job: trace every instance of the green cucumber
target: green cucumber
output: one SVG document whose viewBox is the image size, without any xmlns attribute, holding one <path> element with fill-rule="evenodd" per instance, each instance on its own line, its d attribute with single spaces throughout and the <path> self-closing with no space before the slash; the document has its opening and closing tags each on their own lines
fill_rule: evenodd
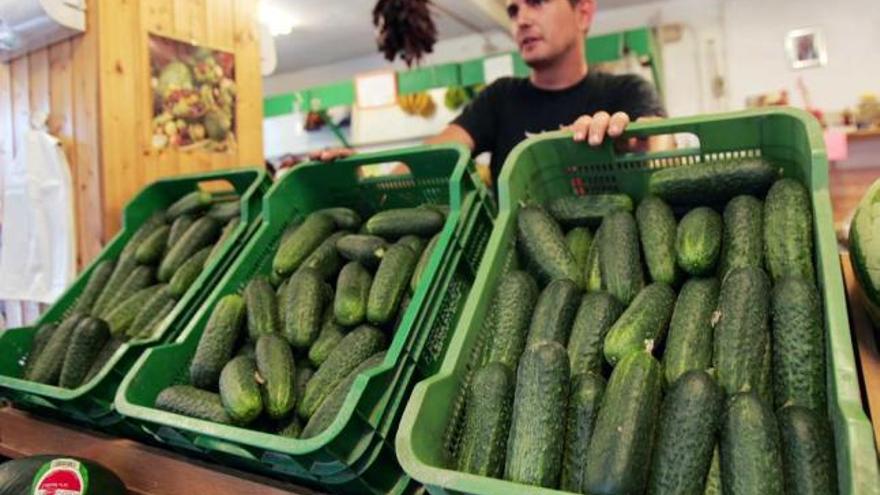
<svg viewBox="0 0 880 495">
<path fill-rule="evenodd" d="M 342 407 L 354 382 L 363 372 L 378 366 L 385 360 L 386 352 L 379 352 L 364 360 L 330 391 L 326 398 L 311 416 L 302 431 L 300 438 L 310 438 L 316 436 L 330 426 Z"/>
<path fill-rule="evenodd" d="M 527 258 L 536 268 L 541 282 L 545 284 L 557 279 L 569 279 L 579 286 L 583 286 L 583 275 L 580 271 L 573 255 L 566 244 L 564 235 L 561 229 L 554 219 L 542 208 L 537 206 L 522 206 L 517 217 L 517 243 Z"/>
<path fill-rule="evenodd" d="M 84 384 L 88 383 L 105 368 L 118 350 L 125 342 L 120 339 L 110 339 L 103 347 L 93 362 L 86 376 L 83 380 Z"/>
<path fill-rule="evenodd" d="M 822 412 L 795 405 L 791 405 L 783 408 L 777 412 L 781 437 L 783 468 L 785 483 L 785 493 L 811 495 L 829 495 L 837 493 L 834 446 L 829 426 Z"/>
<path fill-rule="evenodd" d="M 287 422 L 280 427 L 276 432 L 276 434 L 283 437 L 292 438 L 300 438 L 302 431 L 302 425 L 299 417 L 294 414 L 289 418 Z"/>
<path fill-rule="evenodd" d="M 722 203 L 737 195 L 746 194 L 762 196 L 778 176 L 778 169 L 761 158 L 749 158 L 751 159 L 728 160 L 688 165 L 664 169 L 652 174 L 649 180 L 649 192 L 675 205 L 700 205 Z"/>
<path fill-rule="evenodd" d="M 115 293 L 112 297 L 107 299 L 106 303 L 100 312 L 93 311 L 94 315 L 109 320 L 109 316 L 118 309 L 118 307 L 136 293 L 154 284 L 154 271 L 152 267 L 142 265 L 133 269 L 122 283 L 115 289 Z"/>
<path fill-rule="evenodd" d="M 310 346 L 318 336 L 320 329 L 325 307 L 329 301 L 325 283 L 318 272 L 309 268 L 303 268 L 292 277 L 279 303 L 283 317 L 282 333 L 285 339 L 295 348 L 304 349 Z"/>
<path fill-rule="evenodd" d="M 114 338 L 120 338 L 127 335 L 130 328 L 142 310 L 153 298 L 156 294 L 164 289 L 164 283 L 143 288 L 121 302 L 107 314 L 105 321 L 109 326 L 109 331 Z"/>
<path fill-rule="evenodd" d="M 190 215 L 181 215 L 174 220 L 171 226 L 167 240 L 166 249 L 170 249 L 173 245 L 177 243 L 186 231 L 195 221 L 194 217 Z"/>
<path fill-rule="evenodd" d="M 876 180 L 864 195 L 855 211 L 850 227 L 849 240 L 850 258 L 853 270 L 865 296 L 866 307 L 869 315 L 874 321 L 876 327 L 880 327 L 880 281 L 880 246 L 878 242 L 880 230 L 880 207 L 877 206 L 880 201 L 880 180 Z"/>
<path fill-rule="evenodd" d="M 648 352 L 634 352 L 627 356 L 614 368 L 605 391 L 594 427 L 592 438 L 587 452 L 584 483 L 585 492 L 598 495 L 643 493 L 647 482 L 656 425 L 660 407 L 662 380 L 661 366 Z"/>
<path fill-rule="evenodd" d="M 763 242 L 763 205 L 761 201 L 751 196 L 743 195 L 733 198 L 725 207 L 723 217 L 723 237 L 719 276 L 722 280 L 731 270 L 749 266 L 761 268 L 764 266 Z"/>
<path fill-rule="evenodd" d="M 632 199 L 626 194 L 589 194 L 582 196 L 561 196 L 549 201 L 546 205 L 547 211 L 564 227 L 568 228 L 582 226 L 596 226 L 607 216 L 614 212 L 621 210 L 630 212 L 634 209 Z"/>
<path fill-rule="evenodd" d="M 485 362 L 499 362 L 514 370 L 524 349 L 531 318 L 538 296 L 537 285 L 530 275 L 522 271 L 512 271 L 502 276 L 494 299 L 493 306 L 497 312 L 497 317 L 494 322 L 495 327 L 491 342 Z"/>
<path fill-rule="evenodd" d="M 360 228 L 362 220 L 359 214 L 350 208 L 340 207 L 331 207 L 317 210 L 316 213 L 324 214 L 330 217 L 334 220 L 337 229 L 344 230 L 356 230 Z"/>
<path fill-rule="evenodd" d="M 669 331 L 662 361 L 667 384 L 672 384 L 680 376 L 690 370 L 705 370 L 712 367 L 713 344 L 713 331 L 712 318 L 717 306 L 719 291 L 719 281 L 713 278 L 692 278 L 683 285 L 676 301 L 669 327 Z"/>
<path fill-rule="evenodd" d="M 334 233 L 322 242 L 303 262 L 298 269 L 310 268 L 315 270 L 320 273 L 324 280 L 328 280 L 335 279 L 341 269 L 343 262 L 335 246 L 338 239 L 346 235 L 348 233 L 343 231 Z"/>
<path fill-rule="evenodd" d="M 826 407 L 826 387 L 825 326 L 822 316 L 821 303 L 818 292 L 811 282 L 799 277 L 786 277 L 777 281 L 772 291 L 771 313 L 772 317 L 772 375 L 774 403 L 777 409 L 789 404 L 799 405 L 815 411 L 823 411 Z"/>
<path fill-rule="evenodd" d="M 586 259 L 584 272 L 585 276 L 585 287 L 588 292 L 593 292 L 602 291 L 606 288 L 602 278 L 599 253 L 600 251 L 602 227 L 600 226 L 597 230 Z"/>
<path fill-rule="evenodd" d="M 182 297 L 192 285 L 202 272 L 211 252 L 212 247 L 206 247 L 196 253 L 183 263 L 173 275 L 168 284 L 171 296 L 178 299 Z"/>
<path fill-rule="evenodd" d="M 315 366 L 318 367 L 324 362 L 332 351 L 344 336 L 344 328 L 341 324 L 337 322 L 332 308 L 328 306 L 327 311 L 325 313 L 321 329 L 318 337 L 309 349 L 308 354 L 309 361 Z"/>
<path fill-rule="evenodd" d="M 125 336 L 129 339 L 134 339 L 147 337 L 158 317 L 170 303 L 173 309 L 174 301 L 166 285 L 160 284 L 150 295 L 150 297 L 138 308 L 137 315 L 125 331 Z"/>
<path fill-rule="evenodd" d="M 767 194 L 764 205 L 764 252 L 768 272 L 774 282 L 785 276 L 800 276 L 814 282 L 813 252 L 812 211 L 809 192 L 801 183 L 793 179 L 781 179 L 775 183 Z"/>
<path fill-rule="evenodd" d="M 158 271 L 158 279 L 162 282 L 168 282 L 179 268 L 191 257 L 201 249 L 214 243 L 220 234 L 221 226 L 217 221 L 208 217 L 202 217 L 194 222 L 162 259 Z"/>
<path fill-rule="evenodd" d="M 29 373 L 25 378 L 34 382 L 50 385 L 57 384 L 63 365 L 65 356 L 75 329 L 85 316 L 78 313 L 74 313 L 63 321 L 52 334 L 44 348 L 35 359 Z"/>
<path fill-rule="evenodd" d="M 744 390 L 756 390 L 761 380 L 762 364 L 770 337 L 768 326 L 770 293 L 769 282 L 764 272 L 760 269 L 751 267 L 732 270 L 721 284 L 718 306 L 718 318 L 714 329 L 713 360 L 718 382 L 729 396 Z"/>
<path fill-rule="evenodd" d="M 155 408 L 178 414 L 222 424 L 232 424 L 231 419 L 224 408 L 219 394 L 207 391 L 188 385 L 175 385 L 166 388 L 159 393 L 155 402 Z"/>
<path fill-rule="evenodd" d="M 263 394 L 263 404 L 266 412 L 272 419 L 281 419 L 293 410 L 295 403 L 295 365 L 293 353 L 288 343 L 281 336 L 274 334 L 261 334 L 256 342 L 255 349 L 255 359 Z"/>
<path fill-rule="evenodd" d="M 294 388 L 295 402 L 297 404 L 301 402 L 304 395 L 305 389 L 307 384 L 310 380 L 314 373 L 314 369 L 307 365 L 301 365 L 299 364 L 306 361 L 301 359 L 297 364 L 295 372 L 295 384 Z"/>
<path fill-rule="evenodd" d="M 469 388 L 463 430 L 456 460 L 457 471 L 496 478 L 503 476 L 504 461 L 510 425 L 514 386 L 513 373 L 502 363 L 491 363 L 474 373 Z"/>
<path fill-rule="evenodd" d="M 420 257 L 426 245 L 426 243 L 424 239 L 418 236 L 412 235 L 407 235 L 400 238 L 397 242 L 397 244 L 407 245 L 411 250 L 415 253 L 417 257 Z"/>
<path fill-rule="evenodd" d="M 677 226 L 674 214 L 670 206 L 663 200 L 655 196 L 649 196 L 641 201 L 636 211 L 636 218 L 639 230 L 641 244 L 650 276 L 653 281 L 665 283 L 671 286 L 675 286 L 680 276 L 676 262 L 676 238 Z"/>
<path fill-rule="evenodd" d="M 167 208 L 166 215 L 168 219 L 174 219 L 182 215 L 199 213 L 210 207 L 213 201 L 212 195 L 209 191 L 197 190 L 184 195 Z"/>
<path fill-rule="evenodd" d="M 631 213 L 623 211 L 619 211 L 607 216 L 602 225 L 602 232 L 599 238 L 599 262 L 602 281 L 606 290 L 614 296 L 625 305 L 629 305 L 644 285 L 637 225 L 635 220 Z"/>
<path fill-rule="evenodd" d="M 159 261 L 165 252 L 170 232 L 170 227 L 166 224 L 157 229 L 148 237 L 142 242 L 135 253 L 135 259 L 140 264 L 154 264 Z"/>
<path fill-rule="evenodd" d="M 588 229 L 584 227 L 577 227 L 572 229 L 566 234 L 565 239 L 566 243 L 574 258 L 580 273 L 587 273 L 587 262 L 593 241 L 592 235 Z"/>
<path fill-rule="evenodd" d="M 526 347 L 542 340 L 553 340 L 564 346 L 567 344 L 573 321 L 578 308 L 581 296 L 580 289 L 570 279 L 557 279 L 548 284 L 539 296 L 532 317 L 526 343 Z"/>
<path fill-rule="evenodd" d="M 30 350 L 27 355 L 25 366 L 22 371 L 22 377 L 29 381 L 35 365 L 38 360 L 40 355 L 46 347 L 50 340 L 58 325 L 54 323 L 41 324 L 35 331 Z"/>
<path fill-rule="evenodd" d="M 231 360 L 224 366 L 219 379 L 219 395 L 224 408 L 232 420 L 239 424 L 249 424 L 260 415 L 263 409 L 260 387 L 255 379 L 256 363 L 252 357 L 240 356 Z"/>
<path fill-rule="evenodd" d="M 706 479 L 703 495 L 722 495 L 722 490 L 721 473 L 719 448 L 716 442 L 713 452 L 710 468 L 708 473 Z"/>
<path fill-rule="evenodd" d="M 417 254 L 405 245 L 395 244 L 388 248 L 383 257 L 372 283 L 368 297 L 366 317 L 368 322 L 378 325 L 385 324 L 392 320 L 398 309 L 401 300 L 405 292 L 417 262 Z"/>
<path fill-rule="evenodd" d="M 345 336 L 337 345 L 306 385 L 302 401 L 297 404 L 297 413 L 304 419 L 311 417 L 337 385 L 364 361 L 384 348 L 385 344 L 385 335 L 380 331 L 367 325 L 362 325 Z"/>
<path fill-rule="evenodd" d="M 329 215 L 313 213 L 291 233 L 283 238 L 273 259 L 272 269 L 279 274 L 285 276 L 292 274 L 321 243 L 332 234 L 335 229 L 335 222 Z"/>
<path fill-rule="evenodd" d="M 609 330 L 604 341 L 603 350 L 606 360 L 613 366 L 630 353 L 639 352 L 647 348 L 651 350 L 657 347 L 664 336 L 670 320 L 675 302 L 675 292 L 668 285 L 661 283 L 653 283 L 642 290 Z"/>
<path fill-rule="evenodd" d="M 737 393 L 729 400 L 721 431 L 720 456 L 722 476 L 722 489 L 725 494 L 753 494 L 780 495 L 784 493 L 783 486 L 784 481 L 777 423 L 770 408 L 761 401 L 754 392 Z"/>
<path fill-rule="evenodd" d="M 369 268 L 375 268 L 379 263 L 385 251 L 388 247 L 388 243 L 380 237 L 361 234 L 350 234 L 342 237 L 337 240 L 336 247 L 340 254 L 345 258 L 351 261 L 356 261 Z"/>
<path fill-rule="evenodd" d="M 365 229 L 367 234 L 395 239 L 408 235 L 415 235 L 423 237 L 429 237 L 439 232 L 445 222 L 444 216 L 436 211 L 426 208 L 400 208 L 382 211 L 375 214 L 365 223 Z"/>
<path fill-rule="evenodd" d="M 588 373 L 600 374 L 604 362 L 603 347 L 605 337 L 612 326 L 622 313 L 624 308 L 615 298 L 606 292 L 593 292 L 585 295 L 582 299 L 576 314 L 568 344 L 568 351 L 573 376 Z"/>
<path fill-rule="evenodd" d="M 367 306 L 372 279 L 370 272 L 355 260 L 345 265 L 341 270 L 337 281 L 333 307 L 335 318 L 342 326 L 353 326 L 361 323 L 366 319 Z"/>
<path fill-rule="evenodd" d="M 573 377 L 569 394 L 566 425 L 565 443 L 559 489 L 576 493 L 584 493 L 585 466 L 587 461 L 587 451 L 594 432 L 595 422 L 597 416 L 606 384 L 601 375 L 588 372 Z"/>
<path fill-rule="evenodd" d="M 698 207 L 687 213 L 682 219 L 678 226 L 676 244 L 677 262 L 680 268 L 690 275 L 695 276 L 703 276 L 713 273 L 721 251 L 722 229 L 722 220 L 720 215 L 709 207 Z"/>
<path fill-rule="evenodd" d="M 557 485 L 561 472 L 566 423 L 559 418 L 566 412 L 570 383 L 569 359 L 564 347 L 557 342 L 541 341 L 526 348 L 518 366 L 510 431 L 508 442 L 504 478 L 519 483 L 550 488 Z"/>
<path fill-rule="evenodd" d="M 709 374 L 701 370 L 693 370 L 685 373 L 673 383 L 663 402 L 658 428 L 655 451 L 653 457 L 648 493 L 659 495 L 665 494 L 702 495 L 704 488 L 704 481 L 710 469 L 724 403 L 724 394 Z"/>
<path fill-rule="evenodd" d="M 222 253 L 228 242 L 235 232 L 241 222 L 238 218 L 234 218 L 222 228 L 219 238 L 212 244 L 210 252 L 204 264 L 207 265 L 217 259 L 218 256 Z"/>
<path fill-rule="evenodd" d="M 190 379 L 192 384 L 202 389 L 214 391 L 217 387 L 220 374 L 224 366 L 231 358 L 245 318 L 246 310 L 245 302 L 239 295 L 230 294 L 221 298 L 216 304 L 203 330 L 190 365 Z"/>
<path fill-rule="evenodd" d="M 274 289 L 265 277 L 258 276 L 250 280 L 244 290 L 243 295 L 247 308 L 247 321 L 248 337 L 255 342 L 261 335 L 272 334 L 280 334 L 280 322 L 278 312 L 278 303 Z"/>
<path fill-rule="evenodd" d="M 77 300 L 76 304 L 73 309 L 73 312 L 85 314 L 90 314 L 95 304 L 113 273 L 115 266 L 115 261 L 107 259 L 97 263 L 91 273 L 88 282 Z"/>
<path fill-rule="evenodd" d="M 232 199 L 221 201 L 215 201 L 208 210 L 205 215 L 216 220 L 221 223 L 225 224 L 236 218 L 239 218 L 241 213 L 241 206 L 239 198 L 236 197 Z"/>
<path fill-rule="evenodd" d="M 91 317 L 87 317 L 78 323 L 71 336 L 65 355 L 59 379 L 59 387 L 75 389 L 81 385 L 91 366 L 103 347 L 110 338 L 110 333 L 107 323 L 99 319 Z"/>
<path fill-rule="evenodd" d="M 410 289 L 413 294 L 415 293 L 422 278 L 426 270 L 431 257 L 440 239 L 440 234 L 436 234 L 428 243 L 424 250 L 420 254 L 416 267 L 410 280 Z"/>
</svg>

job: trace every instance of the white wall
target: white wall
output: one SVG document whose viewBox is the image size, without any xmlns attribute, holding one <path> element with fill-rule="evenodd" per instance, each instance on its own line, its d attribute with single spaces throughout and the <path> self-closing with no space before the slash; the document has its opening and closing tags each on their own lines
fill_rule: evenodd
<svg viewBox="0 0 880 495">
<path fill-rule="evenodd" d="M 407 67 L 400 60 L 390 65 L 381 55 L 377 54 L 353 59 L 323 66 L 310 68 L 299 71 L 272 75 L 263 80 L 264 93 L 268 96 L 286 93 L 296 90 L 353 78 L 356 74 L 373 70 L 392 68 L 400 71 Z M 483 35 L 475 34 L 438 42 L 435 46 L 433 53 L 429 54 L 423 62 L 425 66 L 466 60 L 485 56 L 492 53 L 515 50 L 516 45 L 506 33 L 499 31 L 489 31 Z M 491 42 L 491 46 L 486 46 L 486 37 Z"/>
<path fill-rule="evenodd" d="M 766 0 L 725 0 L 723 6 L 729 72 L 730 102 L 740 108 L 747 96 L 780 89 L 788 89 L 792 105 L 804 106 L 796 85 L 797 77 L 802 77 L 811 94 L 813 105 L 825 110 L 838 111 L 855 105 L 859 95 L 869 91 L 880 92 L 880 61 L 878 55 L 880 44 L 880 9 L 877 0 L 841 0 L 834 2 L 815 0 L 782 1 Z M 827 42 L 828 63 L 826 67 L 792 70 L 783 46 L 787 31 L 804 27 L 819 27 L 823 32 Z"/>
</svg>

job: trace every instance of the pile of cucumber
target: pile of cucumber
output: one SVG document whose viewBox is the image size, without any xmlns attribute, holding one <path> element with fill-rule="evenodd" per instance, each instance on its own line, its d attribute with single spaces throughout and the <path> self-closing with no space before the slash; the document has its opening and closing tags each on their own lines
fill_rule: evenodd
<svg viewBox="0 0 880 495">
<path fill-rule="evenodd" d="M 206 191 L 195 191 L 182 197 L 166 209 L 157 212 L 141 225 L 125 245 L 117 259 L 107 259 L 98 263 L 92 271 L 86 286 L 67 316 L 61 322 L 42 325 L 36 332 L 22 375 L 26 380 L 68 388 L 76 388 L 90 381 L 106 364 L 124 342 L 148 339 L 152 336 L 201 272 L 217 254 L 239 222 L 239 202 L 237 197 L 217 197 Z"/>
<path fill-rule="evenodd" d="M 827 415 L 825 341 L 821 299 L 817 289 L 813 261 L 812 209 L 808 190 L 797 179 L 779 178 L 778 169 L 761 159 L 665 169 L 650 176 L 650 193 L 637 206 L 624 194 L 555 198 L 542 205 L 523 203 L 516 219 L 518 264 L 501 277 L 494 296 L 492 314 L 474 370 L 464 381 L 465 406 L 451 460 L 452 469 L 529 485 L 587 494 L 836 493 L 834 449 Z"/>
<path fill-rule="evenodd" d="M 204 329 L 190 364 L 188 384 L 170 386 L 157 395 L 156 408 L 224 424 L 232 424 L 289 437 L 310 438 L 325 430 L 335 418 L 358 374 L 382 363 L 387 348 L 435 248 L 448 211 L 445 206 L 427 205 L 378 212 L 363 223 L 359 214 L 349 208 L 337 207 L 318 210 L 286 229 L 273 256 L 269 275 L 252 277 L 240 294 L 228 294 L 218 301 Z"/>
</svg>

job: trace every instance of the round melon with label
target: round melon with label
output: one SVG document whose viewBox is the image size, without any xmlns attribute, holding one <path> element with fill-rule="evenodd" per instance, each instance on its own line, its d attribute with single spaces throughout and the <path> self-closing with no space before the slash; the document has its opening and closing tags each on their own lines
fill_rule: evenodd
<svg viewBox="0 0 880 495">
<path fill-rule="evenodd" d="M 0 465 L 0 495 L 123 495 L 127 493 L 125 486 L 118 476 L 101 465 L 85 459 L 59 456 L 42 455 L 8 461 Z"/>
</svg>

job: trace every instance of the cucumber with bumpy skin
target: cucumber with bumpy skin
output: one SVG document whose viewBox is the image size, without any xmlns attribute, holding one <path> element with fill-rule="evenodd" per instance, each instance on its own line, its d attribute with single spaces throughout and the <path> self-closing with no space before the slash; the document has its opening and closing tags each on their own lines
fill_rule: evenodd
<svg viewBox="0 0 880 495">
<path fill-rule="evenodd" d="M 698 207 L 687 213 L 682 219 L 678 226 L 676 242 L 677 263 L 683 270 L 693 276 L 704 276 L 713 273 L 721 251 L 722 229 L 722 221 L 720 215 L 709 207 Z"/>
<path fill-rule="evenodd" d="M 83 291 L 79 297 L 73 311 L 79 313 L 90 314 L 92 309 L 108 282 L 114 270 L 115 262 L 108 259 L 100 262 L 95 266 Z"/>
<path fill-rule="evenodd" d="M 532 318 L 527 339 L 527 346 L 542 340 L 553 340 L 564 346 L 567 344 L 573 321 L 578 308 L 581 292 L 573 281 L 565 279 L 559 279 L 551 282 L 539 295 Z"/>
<path fill-rule="evenodd" d="M 764 206 L 764 244 L 765 260 L 768 272 L 774 282 L 786 276 L 800 276 L 812 282 L 815 280 L 813 261 L 813 237 L 812 226 L 813 218 L 809 191 L 799 182 L 793 179 L 781 179 L 772 186 L 765 199 Z"/>
<path fill-rule="evenodd" d="M 627 194 L 590 194 L 582 196 L 560 196 L 548 202 L 546 206 L 548 212 L 564 227 L 591 226 L 598 225 L 605 217 L 618 210 L 633 211 L 633 201 Z"/>
<path fill-rule="evenodd" d="M 221 226 L 217 221 L 208 217 L 202 217 L 193 223 L 180 239 L 168 252 L 163 258 L 159 266 L 157 278 L 162 282 L 168 282 L 174 274 L 187 260 L 201 249 L 214 243 L 220 234 Z"/>
<path fill-rule="evenodd" d="M 648 352 L 634 352 L 625 357 L 613 370 L 603 397 L 588 450 L 584 483 L 586 493 L 605 494 L 643 493 L 647 481 L 654 435 L 660 406 L 662 381 L 661 365 Z"/>
<path fill-rule="evenodd" d="M 404 244 L 394 244 L 385 253 L 375 275 L 371 286 L 367 304 L 367 320 L 371 323 L 379 325 L 387 323 L 394 317 L 400 302 L 405 292 L 417 262 L 417 254 Z"/>
<path fill-rule="evenodd" d="M 410 280 L 410 289 L 412 293 L 415 293 L 429 262 L 432 255 L 440 239 L 440 234 L 436 234 L 429 242 L 419 257 L 416 267 Z"/>
<path fill-rule="evenodd" d="M 304 349 L 310 346 L 318 336 L 326 303 L 330 302 L 325 287 L 325 283 L 319 273 L 309 268 L 302 268 L 290 280 L 280 301 L 280 311 L 284 314 L 283 318 L 282 333 L 286 340 L 295 348 Z"/>
<path fill-rule="evenodd" d="M 345 265 L 341 270 L 337 281 L 333 307 L 335 318 L 341 325 L 352 326 L 362 323 L 366 317 L 370 288 L 372 284 L 372 275 L 360 263 L 353 261 Z"/>
<path fill-rule="evenodd" d="M 52 334 L 45 346 L 34 361 L 29 373 L 25 378 L 31 381 L 54 386 L 58 381 L 62 368 L 65 356 L 75 329 L 85 315 L 74 313 L 62 322 Z"/>
<path fill-rule="evenodd" d="M 328 215 L 334 220 L 337 229 L 344 230 L 356 230 L 361 227 L 362 220 L 359 214 L 350 208 L 342 207 L 331 207 L 317 210 L 317 213 Z"/>
<path fill-rule="evenodd" d="M 777 412 L 781 436 L 783 467 L 786 494 L 829 495 L 837 492 L 834 447 L 829 427 L 823 413 L 795 405 L 791 405 L 783 408 Z"/>
<path fill-rule="evenodd" d="M 206 247 L 196 253 L 182 264 L 171 278 L 168 284 L 169 288 L 169 293 L 176 298 L 181 298 L 200 275 L 210 255 L 212 248 Z"/>
<path fill-rule="evenodd" d="M 240 223 L 239 218 L 233 218 L 230 222 L 225 225 L 222 230 L 218 240 L 211 247 L 210 253 L 207 258 L 204 264 L 206 265 L 215 260 L 220 254 L 226 246 L 229 240 L 233 235 Z"/>
<path fill-rule="evenodd" d="M 272 334 L 280 334 L 280 322 L 278 314 L 278 302 L 274 290 L 265 277 L 254 277 L 246 286 L 243 294 L 247 308 L 247 325 L 249 339 L 256 341 L 261 335 Z"/>
<path fill-rule="evenodd" d="M 372 235 L 395 239 L 408 235 L 415 235 L 423 237 L 432 236 L 441 229 L 445 221 L 444 216 L 436 211 L 428 208 L 400 208 L 381 211 L 373 215 L 365 224 L 366 233 Z"/>
<path fill-rule="evenodd" d="M 566 244 L 564 234 L 554 219 L 539 206 L 523 206 L 520 210 L 517 217 L 517 243 L 525 255 L 536 268 L 540 279 L 544 283 L 559 279 L 569 279 L 580 287 L 584 282 L 574 257 Z"/>
<path fill-rule="evenodd" d="M 278 335 L 272 334 L 262 334 L 255 344 L 255 359 L 262 386 L 263 405 L 268 415 L 275 420 L 285 417 L 295 406 L 295 366 L 294 357 L 290 347 L 286 341 Z"/>
<path fill-rule="evenodd" d="M 515 369 L 525 346 L 532 313 L 538 296 L 537 284 L 528 273 L 521 271 L 512 271 L 502 276 L 495 296 L 493 305 L 497 311 L 497 319 L 485 362 L 499 362 L 505 365 L 511 370 Z"/>
<path fill-rule="evenodd" d="M 291 233 L 282 239 L 273 259 L 272 267 L 274 271 L 284 276 L 292 274 L 321 243 L 332 234 L 335 229 L 335 222 L 330 216 L 318 213 L 313 213 Z"/>
<path fill-rule="evenodd" d="M 356 261 L 369 268 L 374 268 L 378 265 L 388 246 L 388 243 L 380 237 L 370 235 L 358 234 L 349 234 L 338 239 L 336 245 L 338 252 L 345 258 L 351 261 Z"/>
<path fill-rule="evenodd" d="M 566 235 L 565 239 L 568 247 L 575 259 L 578 269 L 582 273 L 587 273 L 587 262 L 593 241 L 593 237 L 588 229 L 584 227 L 577 227 L 570 230 Z"/>
<path fill-rule="evenodd" d="M 34 366 L 40 355 L 46 347 L 52 336 L 58 327 L 55 323 L 41 325 L 34 333 L 32 344 L 22 374 L 24 378 L 29 380 Z"/>
<path fill-rule="evenodd" d="M 602 282 L 607 291 L 617 298 L 623 305 L 629 305 L 644 285 L 640 252 L 637 224 L 631 213 L 623 211 L 618 211 L 606 217 L 601 227 L 602 233 L 598 236 L 599 252 L 599 263 Z"/>
<path fill-rule="evenodd" d="M 636 217 L 639 230 L 642 249 L 651 279 L 655 282 L 662 282 L 672 286 L 676 284 L 680 275 L 676 262 L 676 238 L 677 226 L 674 214 L 670 206 L 660 198 L 653 196 L 649 196 L 641 201 L 636 211 Z"/>
<path fill-rule="evenodd" d="M 462 472 L 497 478 L 503 474 L 506 445 L 509 431 L 514 388 L 513 374 L 505 365 L 496 362 L 479 369 L 474 375 L 469 388 L 463 431 L 456 461 L 457 469 Z"/>
<path fill-rule="evenodd" d="M 663 402 L 659 424 L 648 492 L 655 495 L 669 494 L 702 495 L 706 476 L 710 469 L 724 402 L 724 394 L 707 372 L 699 370 L 693 370 L 684 374 L 673 383 Z"/>
<path fill-rule="evenodd" d="M 225 365 L 220 375 L 219 384 L 219 393 L 224 408 L 232 420 L 240 424 L 248 424 L 257 418 L 263 410 L 263 405 L 259 386 L 255 379 L 256 364 L 253 358 L 245 356 L 235 357 Z"/>
<path fill-rule="evenodd" d="M 649 181 L 649 191 L 674 205 L 700 205 L 722 203 L 739 194 L 748 194 L 761 197 L 779 175 L 778 169 L 761 158 L 751 158 L 739 160 L 729 160 L 689 165 L 664 169 L 651 175 Z"/>
<path fill-rule="evenodd" d="M 158 284 L 140 290 L 124 300 L 108 313 L 105 320 L 109 326 L 110 333 L 113 337 L 118 338 L 125 336 L 137 317 L 145 306 L 152 300 L 153 296 L 164 289 L 164 284 Z"/>
<path fill-rule="evenodd" d="M 596 292 L 604 290 L 605 285 L 602 279 L 600 260 L 599 253 L 600 251 L 602 227 L 600 226 L 596 232 L 595 236 L 591 245 L 585 261 L 585 287 L 588 292 Z"/>
<path fill-rule="evenodd" d="M 174 301 L 167 287 L 162 283 L 143 304 L 139 309 L 137 315 L 129 327 L 126 329 L 125 334 L 129 339 L 135 339 L 150 336 L 146 333 L 151 331 L 153 325 L 158 317 L 164 313 L 166 307 L 170 303 L 173 308 Z"/>
<path fill-rule="evenodd" d="M 238 197 L 230 200 L 215 202 L 212 205 L 205 214 L 207 216 L 213 218 L 219 222 L 226 224 L 236 218 L 240 217 L 241 212 L 240 201 Z"/>
<path fill-rule="evenodd" d="M 94 360 L 110 338 L 110 332 L 106 323 L 98 318 L 87 317 L 78 323 L 71 336 L 64 360 L 59 379 L 59 386 L 65 388 L 78 388 L 82 383 Z"/>
<path fill-rule="evenodd" d="M 610 329 L 605 337 L 603 350 L 606 360 L 613 366 L 630 353 L 639 352 L 647 348 L 652 349 L 658 346 L 665 333 L 672 314 L 675 301 L 675 293 L 668 285 L 661 283 L 654 283 L 644 288 L 636 297 Z"/>
<path fill-rule="evenodd" d="M 690 370 L 708 369 L 712 367 L 713 343 L 713 334 L 712 317 L 717 305 L 719 290 L 718 280 L 713 278 L 702 279 L 694 278 L 687 281 L 680 290 L 673 312 L 662 363 L 664 367 L 666 383 L 671 384 L 682 374 Z"/>
<path fill-rule="evenodd" d="M 120 286 L 116 287 L 114 296 L 108 299 L 106 304 L 103 308 L 100 313 L 93 311 L 94 315 L 103 319 L 109 319 L 110 315 L 118 310 L 118 307 L 136 293 L 152 285 L 154 281 L 154 271 L 152 267 L 142 265 L 135 268 L 129 274 Z"/>
<path fill-rule="evenodd" d="M 302 264 L 299 269 L 310 268 L 315 270 L 322 275 L 325 280 L 330 280 L 335 278 L 342 266 L 342 260 L 335 245 L 337 240 L 346 235 L 346 232 L 336 232 L 323 241 L 305 260 Z"/>
<path fill-rule="evenodd" d="M 224 408 L 219 394 L 207 391 L 188 385 L 174 385 L 162 390 L 156 398 L 155 407 L 161 410 L 222 424 L 232 424 L 231 419 Z"/>
<path fill-rule="evenodd" d="M 505 464 L 505 479 L 533 486 L 556 487 L 561 470 L 566 424 L 558 418 L 567 409 L 570 375 L 568 356 L 563 346 L 554 341 L 542 341 L 527 347 L 518 365 L 512 417 Z"/>
<path fill-rule="evenodd" d="M 176 218 L 182 215 L 199 213 L 211 206 L 213 199 L 211 192 L 201 190 L 197 190 L 184 195 L 167 208 L 166 213 L 167 218 L 172 219 Z"/>
<path fill-rule="evenodd" d="M 606 292 L 593 292 L 585 295 L 582 299 L 576 314 L 568 344 L 568 350 L 573 376 L 589 372 L 600 374 L 604 362 L 603 347 L 605 336 L 625 308 L 612 296 Z"/>
<path fill-rule="evenodd" d="M 325 313 L 320 333 L 315 341 L 309 349 L 308 354 L 309 361 L 315 366 L 318 367 L 324 362 L 332 351 L 344 336 L 344 329 L 335 319 L 333 310 L 329 305 Z"/>
<path fill-rule="evenodd" d="M 212 390 L 216 389 L 220 374 L 224 366 L 230 359 L 234 351 L 234 346 L 239 336 L 241 328 L 245 318 L 246 308 L 244 301 L 239 295 L 231 294 L 223 297 L 217 302 L 200 338 L 190 365 L 190 381 L 194 386 L 207 390 Z"/>
<path fill-rule="evenodd" d="M 763 243 L 763 205 L 761 201 L 751 196 L 743 195 L 734 198 L 726 205 L 723 215 L 723 232 L 722 249 L 719 272 L 719 276 L 721 280 L 733 269 L 750 266 L 762 268 L 764 264 Z"/>
<path fill-rule="evenodd" d="M 734 395 L 728 402 L 721 432 L 720 457 L 722 476 L 722 489 L 724 494 L 756 494 L 779 495 L 784 494 L 782 460 L 779 442 L 779 432 L 776 421 L 770 408 L 761 401 L 756 394 L 749 392 Z"/>
<path fill-rule="evenodd" d="M 584 480 L 587 451 L 593 434 L 596 419 L 606 384 L 601 375 L 588 372 L 573 377 L 569 394 L 568 407 L 566 418 L 566 430 L 562 469 L 560 483 L 560 489 L 577 493 L 584 493 Z"/>
<path fill-rule="evenodd" d="M 148 237 L 140 245 L 135 253 L 135 258 L 138 263 L 143 264 L 153 264 L 160 260 L 166 249 L 167 244 L 170 232 L 170 227 L 166 224 L 157 229 Z"/>
</svg>

